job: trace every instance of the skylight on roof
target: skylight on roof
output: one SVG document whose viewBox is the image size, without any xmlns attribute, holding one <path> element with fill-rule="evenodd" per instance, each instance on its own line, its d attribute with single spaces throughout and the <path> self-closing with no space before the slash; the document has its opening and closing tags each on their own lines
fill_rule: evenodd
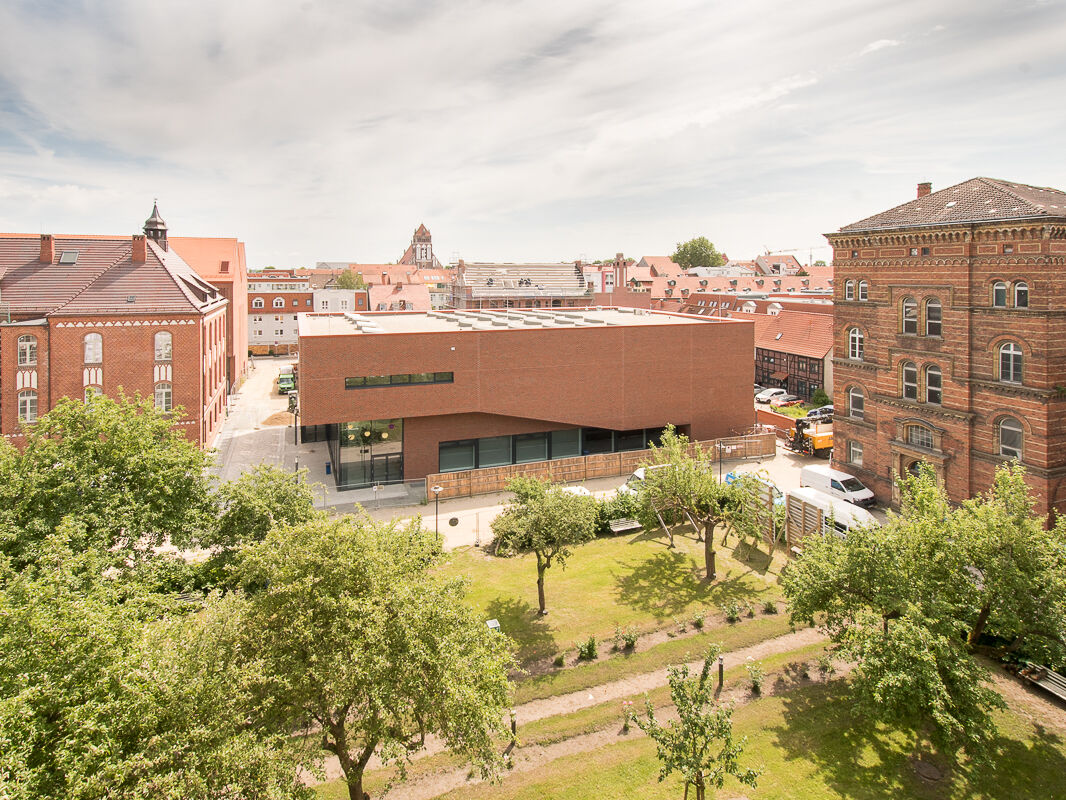
<svg viewBox="0 0 1066 800">
<path fill-rule="evenodd" d="M 62 252 L 58 263 L 64 265 L 72 265 L 76 263 L 80 251 L 72 250 Z"/>
</svg>

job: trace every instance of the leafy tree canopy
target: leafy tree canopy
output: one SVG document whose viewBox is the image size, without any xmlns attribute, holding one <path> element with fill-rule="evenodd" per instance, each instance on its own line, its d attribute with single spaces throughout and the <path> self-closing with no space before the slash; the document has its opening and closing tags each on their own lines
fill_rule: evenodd
<svg viewBox="0 0 1066 800">
<path fill-rule="evenodd" d="M 348 290 L 363 289 L 367 287 L 360 275 L 349 269 L 340 272 L 335 281 L 335 288 Z"/>
<path fill-rule="evenodd" d="M 725 262 L 723 257 L 706 237 L 701 236 L 685 242 L 678 243 L 675 251 L 670 258 L 680 266 L 686 269 L 703 266 L 708 267 L 722 266 Z"/>
<path fill-rule="evenodd" d="M 464 601 L 463 582 L 442 580 L 429 570 L 441 552 L 440 538 L 416 524 L 408 527 L 379 523 L 366 516 L 329 520 L 318 517 L 300 525 L 274 527 L 261 543 L 247 547 L 239 566 L 244 584 L 269 587 L 249 597 L 242 627 L 246 655 L 262 670 L 258 681 L 259 719 L 274 731 L 315 730 L 324 749 L 338 757 L 352 800 L 363 800 L 362 775 L 373 754 L 402 767 L 431 733 L 491 776 L 500 764 L 492 736 L 502 733 L 510 688 L 507 673 L 514 666 L 507 637 L 490 631 Z"/>
<path fill-rule="evenodd" d="M 535 553 L 537 558 L 539 607 L 541 615 L 547 613 L 544 589 L 545 573 L 555 562 L 564 567 L 573 547 L 594 538 L 597 524 L 597 504 L 593 498 L 570 493 L 546 480 L 519 475 L 508 483 L 507 488 L 514 493 L 514 500 L 492 523 L 496 547 L 501 552 Z"/>
</svg>

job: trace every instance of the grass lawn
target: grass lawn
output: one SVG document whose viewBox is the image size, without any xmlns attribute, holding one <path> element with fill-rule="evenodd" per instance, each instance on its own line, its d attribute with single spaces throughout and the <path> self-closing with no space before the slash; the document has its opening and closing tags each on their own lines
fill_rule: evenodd
<svg viewBox="0 0 1066 800">
<path fill-rule="evenodd" d="M 746 563 L 739 558 L 745 551 L 732 540 L 727 547 L 717 547 L 717 578 L 711 585 L 703 582 L 703 545 L 690 536 L 675 535 L 676 548 L 668 549 L 665 537 L 640 536 L 604 537 L 577 548 L 564 567 L 556 564 L 549 569 L 545 578 L 548 615 L 542 618 L 537 612 L 536 568 L 533 554 L 511 558 L 497 558 L 473 547 L 453 551 L 442 569 L 448 574 L 470 578 L 469 601 L 486 619 L 498 619 L 503 630 L 517 642 L 519 660 L 525 662 L 554 655 L 589 637 L 610 638 L 616 625 L 644 632 L 692 615 L 696 610 L 717 610 L 726 602 L 752 603 L 757 609 L 765 599 L 781 599 L 777 578 L 785 559 L 780 552 L 771 559 L 764 550 L 754 552 Z"/>
<path fill-rule="evenodd" d="M 1066 742 L 1011 710 L 996 715 L 1001 734 L 994 747 L 994 769 L 967 764 L 952 769 L 941 781 L 931 784 L 916 776 L 909 759 L 911 748 L 904 736 L 858 719 L 851 713 L 846 687 L 839 681 L 800 687 L 782 696 L 765 698 L 738 708 L 734 717 L 736 734 L 749 737 L 741 762 L 764 770 L 755 790 L 730 780 L 719 796 L 732 798 L 742 796 L 753 800 L 915 798 L 934 800 L 1049 798 L 1066 798 Z M 650 800 L 678 800 L 684 790 L 676 775 L 658 783 L 659 765 L 652 742 L 641 737 L 551 762 L 540 769 L 511 776 L 501 785 L 475 785 L 444 795 L 451 800 L 489 797 L 500 800 L 538 800 L 545 797 L 565 797 L 569 800 L 611 800 L 638 797 Z"/>
</svg>

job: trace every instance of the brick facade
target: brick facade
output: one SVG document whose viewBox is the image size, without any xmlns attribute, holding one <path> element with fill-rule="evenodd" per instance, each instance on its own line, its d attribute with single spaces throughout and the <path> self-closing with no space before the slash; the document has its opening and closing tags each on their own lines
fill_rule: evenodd
<svg viewBox="0 0 1066 800">
<path fill-rule="evenodd" d="M 1009 460 L 1017 443 L 1041 512 L 1066 510 L 1066 301 L 1066 213 L 1045 202 L 1048 214 L 1028 213 L 1022 218 L 882 227 L 877 217 L 827 236 L 834 249 L 835 287 L 835 463 L 861 479 L 887 504 L 896 500 L 894 478 L 923 461 L 933 465 L 952 500 L 958 502 L 990 488 L 995 467 Z M 940 209 L 964 202 L 974 181 L 918 198 L 923 207 Z M 1018 349 L 1021 358 L 1001 365 L 1004 346 Z M 854 330 L 862 333 L 862 354 L 855 353 Z M 943 318 L 938 331 L 935 323 L 937 302 Z M 853 442 L 861 447 L 861 465 L 857 461 Z M 861 413 L 856 402 L 855 390 L 862 393 Z M 937 395 L 937 369 L 943 389 Z"/>
</svg>

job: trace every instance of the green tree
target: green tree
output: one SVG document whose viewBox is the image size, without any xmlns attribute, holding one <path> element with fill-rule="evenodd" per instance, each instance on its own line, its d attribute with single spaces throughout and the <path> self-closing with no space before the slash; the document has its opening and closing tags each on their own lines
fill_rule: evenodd
<svg viewBox="0 0 1066 800">
<path fill-rule="evenodd" d="M 428 735 L 437 734 L 453 751 L 474 762 L 485 775 L 492 775 L 500 764 L 492 737 L 504 732 L 503 718 L 509 695 L 508 670 L 514 666 L 507 637 L 490 631 L 464 600 L 464 583 L 442 579 L 430 570 L 440 553 L 440 539 L 416 523 L 406 528 L 377 522 L 366 516 L 332 520 L 317 518 L 298 526 L 275 526 L 261 543 L 247 548 L 238 566 L 244 584 L 270 587 L 249 597 L 242 626 L 247 656 L 259 669 L 260 719 L 279 733 L 300 730 L 315 734 L 324 749 L 338 757 L 352 800 L 364 800 L 363 773 L 375 751 L 385 763 L 396 763 L 402 771 L 410 754 L 420 748 Z"/>
<path fill-rule="evenodd" d="M 724 264 L 724 258 L 707 238 L 701 236 L 682 243 L 678 243 L 676 249 L 671 258 L 676 263 L 687 270 L 696 267 L 716 267 Z"/>
<path fill-rule="evenodd" d="M 335 288 L 348 290 L 365 289 L 366 285 L 363 280 L 361 275 L 349 269 L 340 272 L 334 284 Z"/>
<path fill-rule="evenodd" d="M 726 776 L 732 775 L 742 784 L 755 788 L 759 772 L 739 765 L 746 738 L 734 741 L 732 726 L 732 708 L 716 703 L 711 669 L 720 652 L 720 645 L 713 645 L 709 650 L 699 676 L 691 679 L 687 665 L 669 668 L 669 682 L 671 699 L 678 712 L 678 720 L 663 725 L 656 719 L 653 705 L 646 699 L 646 716 L 634 718 L 635 724 L 655 741 L 660 762 L 659 782 L 674 772 L 680 773 L 685 785 L 684 796 L 687 800 L 689 788 L 694 787 L 696 800 L 704 800 L 708 786 L 713 794 L 724 786 Z"/>
<path fill-rule="evenodd" d="M 857 666 L 852 681 L 857 707 L 869 716 L 912 731 L 918 741 L 926 738 L 952 758 L 961 750 L 980 758 L 996 731 L 991 712 L 1003 702 L 987 684 L 988 676 L 966 647 L 976 646 L 985 631 L 1004 638 L 1012 649 L 1028 646 L 1052 663 L 1061 663 L 1066 625 L 1066 532 L 1059 526 L 1048 531 L 1034 512 L 1021 467 L 1000 468 L 991 492 L 953 510 L 930 467 L 900 481 L 901 512 L 881 527 L 852 529 L 843 539 L 831 533 L 805 541 L 803 556 L 781 577 L 794 620 L 819 621 Z"/>
<path fill-rule="evenodd" d="M 166 540 L 181 544 L 209 524 L 214 515 L 213 499 L 206 473 L 210 457 L 173 427 L 176 416 L 157 411 L 151 399 L 97 396 L 86 402 L 65 398 L 27 430 L 26 444 L 22 455 L 0 454 L 0 471 L 17 467 L 13 507 L 8 513 L 20 529 L 17 537 L 4 536 L 4 550 L 17 566 L 35 561 L 41 543 L 67 515 L 79 519 L 84 540 L 70 543 L 74 550 L 90 547 L 112 553 L 116 564 L 145 557 Z M 13 492 L 10 485 L 1 491 Z"/>
<path fill-rule="evenodd" d="M 814 266 L 820 267 L 824 267 L 828 264 L 823 260 L 816 260 L 813 265 Z"/>
<path fill-rule="evenodd" d="M 822 387 L 818 387 L 813 393 L 811 397 L 811 404 L 817 407 L 828 405 L 832 403 L 832 400 Z"/>
<path fill-rule="evenodd" d="M 155 617 L 150 603 L 115 603 L 109 582 L 99 577 L 103 560 L 97 551 L 73 554 L 65 543 L 78 537 L 63 529 L 44 541 L 38 563 L 9 578 L 0 595 L 0 796 L 27 800 L 48 797 L 109 800 L 243 798 L 301 798 L 311 794 L 297 782 L 298 759 L 291 736 L 271 734 L 249 723 L 252 710 L 247 667 L 240 665 L 234 644 L 241 620 L 234 614 L 237 598 L 215 599 L 199 614 Z"/>
<path fill-rule="evenodd" d="M 564 568 L 573 547 L 595 538 L 597 519 L 597 508 L 594 498 L 570 493 L 546 480 L 518 475 L 510 481 L 506 488 L 515 494 L 513 502 L 491 523 L 496 545 L 501 550 L 522 553 L 534 552 L 536 556 L 539 610 L 542 615 L 547 613 L 544 587 L 546 571 L 556 562 Z"/>
<path fill-rule="evenodd" d="M 735 494 L 729 485 L 719 481 L 715 475 L 713 457 L 697 444 L 691 443 L 686 435 L 677 433 L 673 426 L 667 426 L 657 447 L 653 444 L 651 462 L 645 466 L 645 478 L 638 488 L 638 495 L 643 507 L 641 518 L 646 528 L 652 529 L 661 518 L 673 545 L 673 536 L 670 525 L 691 520 L 699 534 L 702 527 L 706 573 L 706 580 L 713 581 L 716 577 L 716 554 L 713 534 L 715 529 L 726 521 L 736 505 Z"/>
</svg>

